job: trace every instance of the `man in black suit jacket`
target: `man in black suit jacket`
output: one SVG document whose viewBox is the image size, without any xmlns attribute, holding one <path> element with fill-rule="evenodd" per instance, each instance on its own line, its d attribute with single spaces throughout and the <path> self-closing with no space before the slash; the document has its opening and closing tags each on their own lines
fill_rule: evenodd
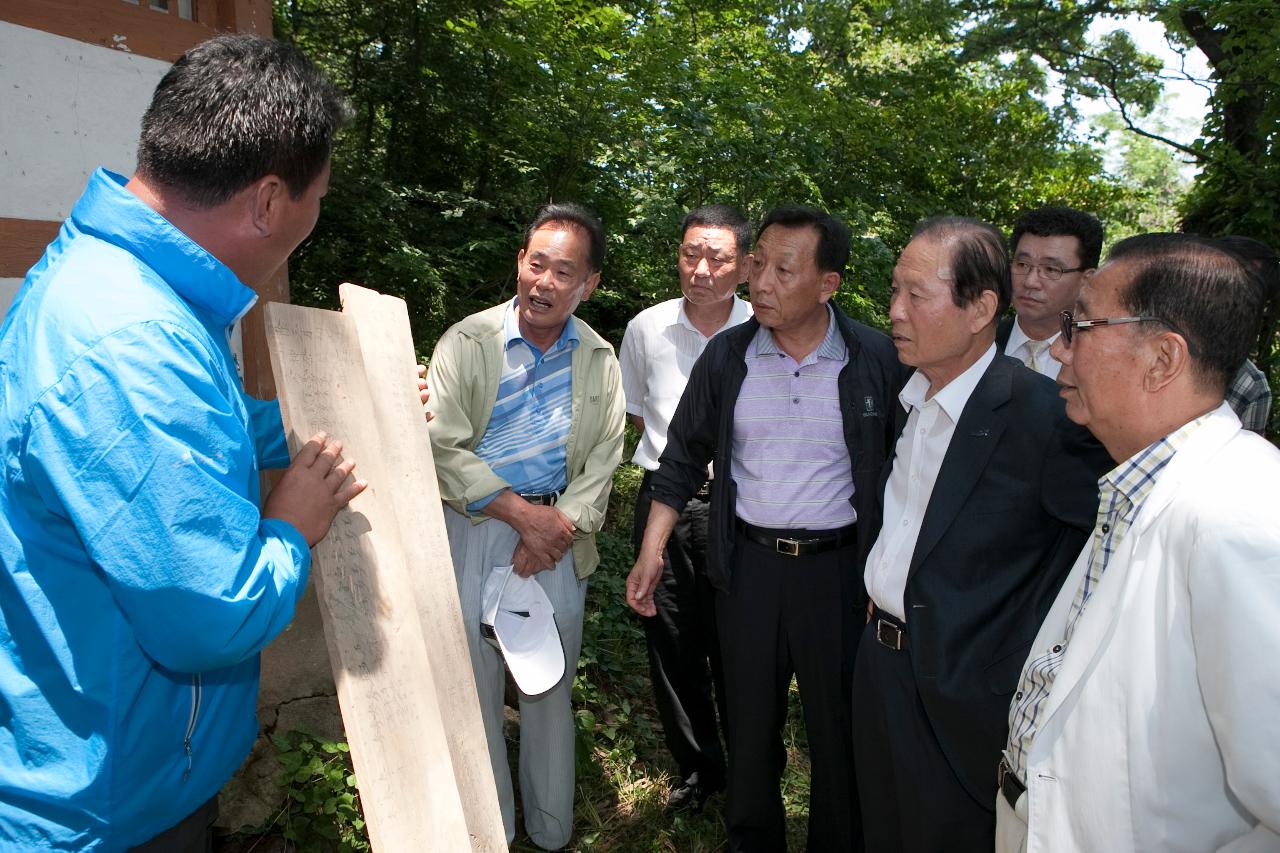
<svg viewBox="0 0 1280 853">
<path fill-rule="evenodd" d="M 899 396 L 901 431 L 883 489 L 884 523 L 866 563 L 865 578 L 871 601 L 853 678 L 855 763 L 868 851 L 990 851 L 995 843 L 993 803 L 1009 705 L 1023 659 L 1061 583 L 1095 523 L 1098 477 L 1112 466 L 1103 449 L 1067 419 L 1053 382 L 996 351 L 995 321 L 1010 299 L 1010 268 L 999 231 L 976 220 L 944 216 L 920 222 L 894 270 L 890 316 L 900 360 L 917 369 Z"/>
</svg>

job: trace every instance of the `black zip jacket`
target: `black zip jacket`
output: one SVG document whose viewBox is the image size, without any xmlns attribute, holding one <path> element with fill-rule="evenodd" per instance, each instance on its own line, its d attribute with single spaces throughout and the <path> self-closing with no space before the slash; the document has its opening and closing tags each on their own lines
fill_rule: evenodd
<svg viewBox="0 0 1280 853">
<path fill-rule="evenodd" d="M 736 484 L 732 480 L 731 455 L 735 404 L 746 373 L 745 350 L 761 325 L 753 318 L 714 337 L 692 368 L 690 378 L 670 424 L 665 450 L 649 483 L 652 498 L 680 511 L 706 482 L 708 462 L 714 462 L 715 475 L 711 487 L 707 569 L 709 582 L 720 591 L 729 592 L 731 569 L 729 562 L 735 535 Z M 854 493 L 850 500 L 857 514 L 858 558 L 856 568 L 860 590 L 863 564 L 882 522 L 878 490 L 881 473 L 896 440 L 894 410 L 899 405 L 897 395 L 909 372 L 898 360 L 895 347 L 886 335 L 850 318 L 832 303 L 836 323 L 848 350 L 848 361 L 837 378 L 846 442 L 851 463 Z"/>
</svg>

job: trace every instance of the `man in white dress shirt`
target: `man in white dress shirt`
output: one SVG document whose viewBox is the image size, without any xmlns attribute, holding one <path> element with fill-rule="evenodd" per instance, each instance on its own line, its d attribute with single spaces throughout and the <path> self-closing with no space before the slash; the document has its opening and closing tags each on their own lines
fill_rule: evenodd
<svg viewBox="0 0 1280 853">
<path fill-rule="evenodd" d="M 1009 266 L 1001 235 L 989 225 L 960 217 L 939 217 L 919 223 L 895 267 L 889 316 L 899 359 L 917 369 L 900 393 L 897 422 L 901 427 L 883 494 L 883 526 L 866 562 L 865 581 L 873 605 L 858 651 L 853 683 L 853 740 L 866 849 L 878 853 L 941 853 L 992 850 L 995 823 L 992 799 L 1002 747 L 1007 739 L 1007 711 L 1023 656 L 1069 568 L 1086 541 L 1097 506 L 1097 477 L 1111 466 L 1102 448 L 1066 417 L 1054 383 L 999 352 L 993 342 L 996 320 L 1010 298 Z"/>
<path fill-rule="evenodd" d="M 1015 222 L 1011 243 L 1013 247 L 1011 269 L 1014 316 L 1003 319 L 997 329 L 996 342 L 1001 351 L 1055 380 L 1062 364 L 1051 356 L 1049 348 L 1058 335 L 1060 313 L 1072 307 L 1079 289 L 1097 267 L 1104 237 L 1103 227 L 1097 218 L 1085 212 L 1061 206 L 1049 206 L 1026 212 Z"/>
<path fill-rule="evenodd" d="M 678 256 L 678 274 L 682 296 L 658 304 L 639 313 L 628 325 L 619 354 L 628 418 L 643 433 L 632 461 L 645 469 L 635 511 L 635 545 L 637 550 L 650 512 L 649 479 L 666 444 L 667 428 L 689 378 L 690 370 L 712 336 L 724 329 L 739 325 L 751 316 L 751 306 L 735 294 L 746 278 L 746 259 L 750 246 L 750 223 L 740 211 L 727 205 L 709 205 L 690 211 L 683 221 Z M 726 724 L 722 674 L 714 611 L 714 592 L 705 575 L 709 491 L 706 487 L 685 506 L 665 548 L 662 577 L 654 593 L 657 615 L 644 619 L 654 693 L 667 744 L 680 772 L 668 801 L 668 812 L 700 809 L 710 795 L 725 787 L 725 761 L 720 731 Z"/>
</svg>

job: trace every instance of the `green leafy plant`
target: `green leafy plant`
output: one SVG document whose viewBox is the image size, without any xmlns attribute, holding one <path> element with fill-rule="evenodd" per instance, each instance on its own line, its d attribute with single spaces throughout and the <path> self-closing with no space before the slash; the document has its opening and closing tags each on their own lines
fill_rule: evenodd
<svg viewBox="0 0 1280 853">
<path fill-rule="evenodd" d="M 294 843 L 299 850 L 321 853 L 352 853 L 371 850 L 360 806 L 355 776 L 352 771 L 347 743 L 325 739 L 304 731 L 295 731 L 273 736 L 272 741 L 279 751 L 278 759 L 284 771 L 282 787 L 286 796 L 284 808 L 275 820 L 285 838 Z"/>
</svg>

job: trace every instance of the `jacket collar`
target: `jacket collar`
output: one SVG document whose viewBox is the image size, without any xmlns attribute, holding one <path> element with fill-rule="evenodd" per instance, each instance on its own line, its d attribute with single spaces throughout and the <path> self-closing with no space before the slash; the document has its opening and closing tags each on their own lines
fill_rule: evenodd
<svg viewBox="0 0 1280 853">
<path fill-rule="evenodd" d="M 970 397 L 998 353 L 993 343 L 977 360 L 935 393 L 932 399 L 954 423 L 958 423 Z M 905 410 L 924 406 L 928 401 L 927 396 L 930 380 L 918 370 L 913 373 L 897 397 Z"/>
<path fill-rule="evenodd" d="M 1238 416 L 1224 401 L 1185 441 L 1163 472 L 1139 513 L 1129 534 L 1130 539 L 1147 529 L 1172 500 L 1186 479 L 1200 469 L 1203 462 L 1216 453 L 1242 429 Z"/>
<path fill-rule="evenodd" d="M 753 315 L 741 324 L 722 333 L 732 353 L 740 359 L 745 359 L 747 348 L 761 327 L 757 318 Z M 855 330 L 854 321 L 833 302 L 827 303 L 834 317 L 837 329 L 846 346 L 849 363 L 853 363 L 859 353 L 861 345 Z"/>
<path fill-rule="evenodd" d="M 1082 679 L 1092 669 L 1094 660 L 1105 651 L 1117 624 L 1131 585 L 1140 578 L 1142 572 L 1133 568 L 1139 545 L 1145 541 L 1144 535 L 1190 480 L 1209 470 L 1212 460 L 1224 446 L 1241 432 L 1240 420 L 1224 402 L 1203 424 L 1191 434 L 1162 472 L 1151 493 L 1143 502 L 1132 525 L 1112 557 L 1107 571 L 1076 626 L 1070 643 L 1071 653 L 1064 658 L 1043 712 L 1043 722 L 1038 727 L 1041 732 L 1046 731 L 1060 709 L 1069 708 Z M 1089 548 L 1087 544 L 1071 570 L 1045 621 L 1045 625 L 1065 625 L 1068 608 L 1087 568 Z M 1052 737 L 1038 735 L 1032 746 L 1032 760 L 1043 753 Z M 1032 654 L 1041 642 L 1038 637 Z"/>
<path fill-rule="evenodd" d="M 842 361 L 846 359 L 848 348 L 844 341 L 834 318 L 834 307 L 828 304 L 828 325 L 826 333 L 816 349 L 800 363 L 802 365 L 813 362 L 820 358 L 831 360 Z M 783 354 L 770 330 L 760 327 L 748 344 L 746 352 L 750 354 L 754 350 L 754 356 Z"/>
<path fill-rule="evenodd" d="M 564 349 L 576 349 L 580 342 L 580 338 L 576 329 L 576 318 L 571 315 L 567 318 L 556 341 L 544 352 L 525 339 L 519 328 L 518 307 L 518 296 L 507 303 L 503 318 L 503 347 L 508 350 L 516 343 L 522 343 L 532 351 L 543 356 L 551 355 Z"/>
<path fill-rule="evenodd" d="M 215 322 L 227 326 L 242 317 L 258 300 L 255 292 L 243 284 L 229 268 L 132 193 L 125 189 L 127 178 L 99 167 L 91 176 L 85 191 L 71 212 L 70 220 L 78 230 L 128 251 L 157 273 L 179 296 L 210 314 Z"/>
<path fill-rule="evenodd" d="M 937 544 L 954 521 L 985 470 L 988 461 L 1006 427 L 1006 417 L 1002 410 L 1011 398 L 1014 371 L 1018 364 L 1014 359 L 997 355 L 989 364 L 974 388 L 958 419 L 949 445 L 944 456 L 924 518 L 909 569 L 909 578 Z"/>
</svg>

